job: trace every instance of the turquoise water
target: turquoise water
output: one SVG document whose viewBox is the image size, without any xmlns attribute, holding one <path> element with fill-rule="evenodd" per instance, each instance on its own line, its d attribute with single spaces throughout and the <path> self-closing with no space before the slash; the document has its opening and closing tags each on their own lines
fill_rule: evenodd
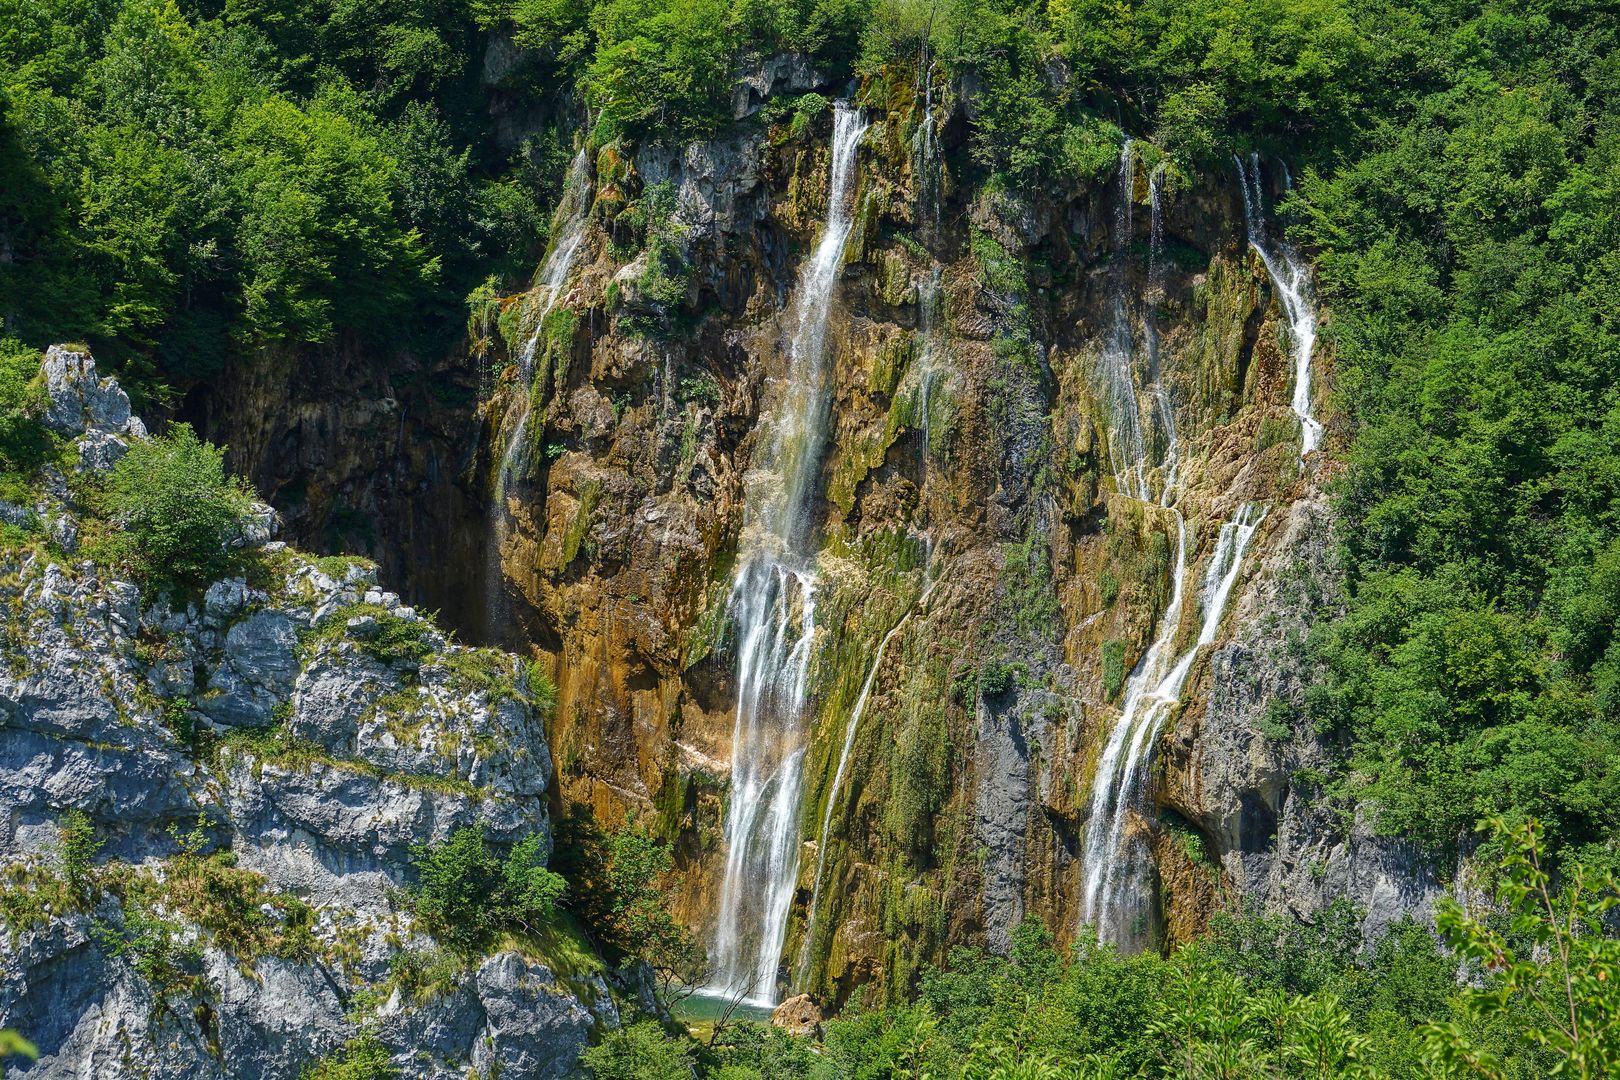
<svg viewBox="0 0 1620 1080">
<path fill-rule="evenodd" d="M 699 991 L 672 1005 L 671 1012 L 677 1020 L 689 1026 L 704 1022 L 712 1022 L 721 1018 L 730 1004 L 730 998 L 703 993 Z M 747 1020 L 768 1021 L 773 1010 L 769 1008 L 740 1002 L 730 1014 L 732 1020 Z"/>
</svg>

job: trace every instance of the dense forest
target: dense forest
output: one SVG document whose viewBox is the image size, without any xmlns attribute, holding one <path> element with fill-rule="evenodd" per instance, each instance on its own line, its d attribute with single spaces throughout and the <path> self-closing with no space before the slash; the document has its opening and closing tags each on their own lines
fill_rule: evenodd
<svg viewBox="0 0 1620 1080">
<path fill-rule="evenodd" d="M 1362 0 L 0 0 L 0 496 L 11 498 L 55 451 L 38 422 L 37 357 L 52 342 L 85 342 L 153 419 L 230 366 L 308 348 L 359 347 L 384 356 L 444 356 L 462 345 L 481 298 L 523 290 L 541 259 L 574 150 L 702 140 L 736 123 L 807 123 L 828 105 L 816 94 L 768 102 L 761 117 L 734 121 L 728 102 L 741 64 L 779 52 L 799 53 L 851 88 L 924 73 L 960 83 L 972 104 L 962 171 L 984 189 L 1068 190 L 1108 180 L 1126 135 L 1149 143 L 1186 173 L 1235 184 L 1235 156 L 1285 161 L 1291 185 L 1278 210 L 1290 238 L 1313 260 L 1335 378 L 1328 419 L 1345 588 L 1343 608 L 1300 643 L 1323 673 L 1297 717 L 1333 748 L 1331 765 L 1309 779 L 1331 806 L 1419 844 L 1444 876 L 1465 855 L 1492 870 L 1499 919 L 1442 915 L 1440 932 L 1409 922 L 1364 948 L 1348 916 L 1307 926 L 1248 911 L 1222 915 L 1209 939 L 1168 955 L 1127 956 L 1091 941 L 1062 953 L 1031 923 L 1006 958 L 970 948 L 923 972 L 906 1004 L 851 1003 L 818 1045 L 734 1023 L 704 1046 L 648 1022 L 623 1028 L 586 1054 L 595 1077 L 965 1077 L 1615 1075 L 1620 1068 L 1613 875 L 1620 870 L 1620 10 L 1593 0 L 1413 3 Z M 363 1043 L 314 1075 L 362 1079 L 398 1075 Z M 515 140 L 496 129 L 517 113 L 542 118 Z"/>
</svg>

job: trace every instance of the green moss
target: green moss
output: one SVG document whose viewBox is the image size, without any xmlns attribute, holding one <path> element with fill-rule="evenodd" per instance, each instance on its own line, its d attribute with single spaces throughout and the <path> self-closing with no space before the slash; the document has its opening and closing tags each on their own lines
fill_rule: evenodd
<svg viewBox="0 0 1620 1080">
<path fill-rule="evenodd" d="M 561 547 L 560 567 L 566 567 L 574 561 L 590 529 L 593 514 L 602 493 L 601 482 L 593 479 L 586 482 L 580 489 L 576 510 L 565 531 Z"/>
<path fill-rule="evenodd" d="M 1126 641 L 1113 639 L 1103 643 L 1101 650 L 1103 688 L 1108 699 L 1112 700 L 1117 697 L 1123 685 L 1126 673 L 1125 664 Z"/>
<path fill-rule="evenodd" d="M 537 347 L 534 379 L 528 389 L 531 410 L 540 409 L 544 405 L 547 389 L 545 382 L 547 371 L 552 373 L 553 385 L 559 389 L 566 387 L 577 333 L 578 315 L 570 309 L 554 306 L 543 318 L 539 329 L 540 337 Z"/>
<path fill-rule="evenodd" d="M 401 617 L 380 604 L 356 603 L 339 608 L 328 615 L 319 626 L 305 634 L 305 648 L 341 640 L 350 640 L 365 653 L 384 663 L 407 662 L 420 664 L 433 653 L 428 639 L 433 627 L 425 621 Z M 375 621 L 376 631 L 366 638 L 350 634 L 349 620 L 367 617 Z"/>
<path fill-rule="evenodd" d="M 234 751 L 245 753 L 261 762 L 292 771 L 305 771 L 317 767 L 328 767 L 417 790 L 482 799 L 485 790 L 456 775 L 412 773 L 386 770 L 368 761 L 336 755 L 320 745 L 293 737 L 283 727 L 254 729 L 232 729 L 217 742 L 217 749 L 227 754 Z"/>
<path fill-rule="evenodd" d="M 1112 606 L 1118 598 L 1120 583 L 1117 576 L 1105 566 L 1099 573 L 1099 590 L 1104 606 Z"/>
</svg>

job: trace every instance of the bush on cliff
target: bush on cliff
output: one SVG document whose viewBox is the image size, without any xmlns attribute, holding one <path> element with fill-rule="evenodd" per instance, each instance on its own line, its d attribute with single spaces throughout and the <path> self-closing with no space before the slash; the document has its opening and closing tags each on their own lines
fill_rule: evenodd
<svg viewBox="0 0 1620 1080">
<path fill-rule="evenodd" d="M 243 558 L 230 544 L 247 521 L 253 493 L 244 480 L 225 475 L 222 449 L 199 439 L 188 425 L 178 424 L 168 435 L 135 443 L 113 469 L 103 494 L 104 510 L 117 531 L 109 538 L 110 555 L 128 564 L 142 578 L 152 583 L 195 586 L 230 572 Z"/>
<path fill-rule="evenodd" d="M 37 377 L 39 372 L 39 352 L 8 337 L 0 339 L 0 475 L 6 482 L 0 496 L 44 462 L 50 451 L 50 437 L 40 420 L 45 402 L 45 395 Z"/>
<path fill-rule="evenodd" d="M 490 848 L 482 825 L 459 827 L 443 845 L 420 845 L 413 856 L 419 880 L 410 893 L 414 909 L 437 939 L 464 956 L 479 956 L 489 949 L 501 933 L 537 934 L 556 916 L 556 906 L 567 888 L 564 878 L 544 867 L 541 835 L 530 836 L 514 845 L 504 858 Z"/>
</svg>

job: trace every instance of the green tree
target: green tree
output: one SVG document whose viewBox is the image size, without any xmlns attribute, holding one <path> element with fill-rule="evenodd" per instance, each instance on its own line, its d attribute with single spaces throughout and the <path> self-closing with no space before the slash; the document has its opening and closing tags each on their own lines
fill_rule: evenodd
<svg viewBox="0 0 1620 1080">
<path fill-rule="evenodd" d="M 50 437 L 41 420 L 47 400 L 39 375 L 40 353 L 9 337 L 0 337 L 0 473 L 12 473 L 17 481 L 22 481 L 46 460 L 50 449 Z"/>
<path fill-rule="evenodd" d="M 674 1080 L 694 1076 L 696 1044 L 686 1038 L 671 1038 L 655 1021 L 645 1020 L 608 1032 L 600 1044 L 585 1050 L 582 1061 L 593 1080 Z"/>
<path fill-rule="evenodd" d="M 610 957 L 646 959 L 669 990 L 677 983 L 695 985 L 703 980 L 704 952 L 690 931 L 673 917 L 666 889 L 673 858 L 669 844 L 629 821 L 609 833 L 601 829 L 585 806 L 576 804 L 558 826 L 558 861 L 566 877 L 576 884 L 570 905 Z"/>
<path fill-rule="evenodd" d="M 319 1062 L 302 1070 L 299 1080 L 396 1080 L 402 1074 L 393 1066 L 390 1052 L 374 1035 L 365 1035 L 351 1040 L 335 1053 Z"/>
<path fill-rule="evenodd" d="M 231 571 L 243 557 L 231 544 L 245 523 L 252 503 L 252 491 L 242 479 L 224 475 L 223 450 L 199 439 L 188 425 L 178 423 L 166 436 L 136 441 L 112 469 L 102 501 L 109 518 L 116 528 L 113 550 L 147 580 L 189 586 L 199 585 Z"/>
<path fill-rule="evenodd" d="M 465 957 L 477 956 L 488 950 L 500 933 L 537 931 L 555 916 L 555 910 L 567 887 L 564 879 L 544 866 L 544 838 L 536 834 L 518 842 L 502 857 L 490 848 L 482 824 L 457 828 L 443 844 L 420 844 L 412 856 L 418 879 L 411 891 L 412 907 L 435 937 Z"/>
<path fill-rule="evenodd" d="M 1544 865 L 1544 838 L 1536 820 L 1511 827 L 1498 818 L 1490 824 L 1508 848 L 1500 866 L 1494 899 L 1509 915 L 1506 928 L 1471 914 L 1449 898 L 1443 901 L 1436 919 L 1450 947 L 1482 975 L 1484 985 L 1463 987 L 1459 999 L 1463 1016 L 1480 1022 L 1504 1016 L 1529 1019 L 1518 1035 L 1552 1053 L 1551 1075 L 1587 1079 L 1620 1073 L 1620 944 L 1605 919 L 1620 903 L 1620 888 L 1612 873 L 1597 873 L 1577 864 L 1567 869 L 1562 886 L 1556 888 Z M 1478 1044 L 1457 1020 L 1430 1026 L 1427 1038 L 1436 1061 L 1467 1075 L 1498 1077 L 1505 1075 L 1500 1058 Z"/>
</svg>

